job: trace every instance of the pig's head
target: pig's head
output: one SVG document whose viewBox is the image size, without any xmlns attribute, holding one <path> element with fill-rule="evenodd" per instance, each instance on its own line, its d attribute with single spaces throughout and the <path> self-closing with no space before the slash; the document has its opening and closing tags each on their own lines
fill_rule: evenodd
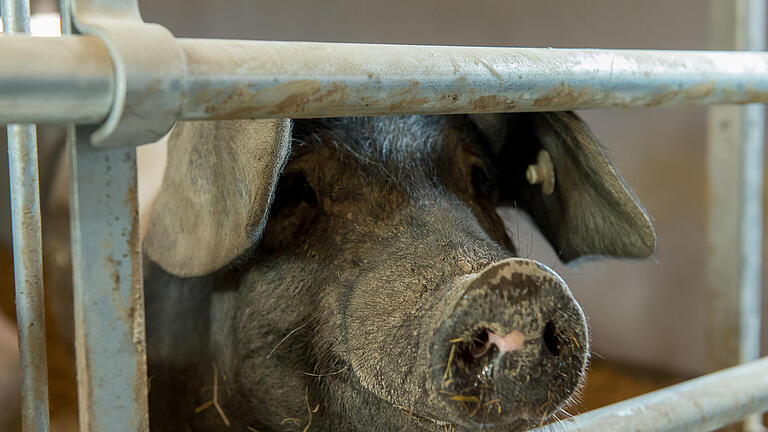
<svg viewBox="0 0 768 432">
<path fill-rule="evenodd" d="M 539 262 L 519 257 L 495 208 L 510 205 L 526 211 L 565 262 L 586 256 L 647 257 L 656 249 L 651 223 L 584 123 L 572 112 L 502 115 L 356 118 L 296 121 L 291 132 L 288 121 L 240 121 L 179 124 L 169 142 L 169 165 L 144 246 L 149 257 L 173 277 L 202 277 L 212 287 L 205 356 L 183 360 L 202 364 L 198 372 L 209 371 L 211 359 L 228 379 L 230 391 L 217 393 L 229 421 L 259 429 L 379 430 L 517 429 L 544 421 L 566 404 L 583 378 L 588 356 L 588 336 L 584 315 L 561 277 Z M 197 384 L 190 406 L 209 398 L 210 383 Z M 207 426 L 222 421 L 212 409 L 208 411 Z M 171 289 L 153 283 L 149 272 L 147 290 Z"/>
</svg>

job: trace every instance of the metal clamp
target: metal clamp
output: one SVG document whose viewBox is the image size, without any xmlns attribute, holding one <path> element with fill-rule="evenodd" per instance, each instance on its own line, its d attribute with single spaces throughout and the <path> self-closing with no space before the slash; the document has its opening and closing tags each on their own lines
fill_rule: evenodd
<svg viewBox="0 0 768 432">
<path fill-rule="evenodd" d="M 111 110 L 103 123 L 97 126 L 81 126 L 88 129 L 92 144 L 98 147 L 117 147 L 138 145 L 156 141 L 170 130 L 180 113 L 185 89 L 186 63 L 174 37 L 166 28 L 160 25 L 144 23 L 140 15 L 137 0 L 68 0 L 68 9 L 77 32 L 98 37 L 104 42 L 112 59 L 115 77 Z"/>
</svg>

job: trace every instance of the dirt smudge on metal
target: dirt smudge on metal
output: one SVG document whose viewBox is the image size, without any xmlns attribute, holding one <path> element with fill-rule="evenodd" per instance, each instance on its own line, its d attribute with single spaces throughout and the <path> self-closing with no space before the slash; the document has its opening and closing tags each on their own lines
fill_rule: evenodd
<svg viewBox="0 0 768 432">
<path fill-rule="evenodd" d="M 317 105 L 325 105 L 329 115 L 341 113 L 345 102 L 349 99 L 349 89 L 345 84 L 333 83 L 325 84 L 315 80 L 299 80 L 288 82 L 256 91 L 252 91 L 247 86 L 242 86 L 220 96 L 221 100 L 207 107 L 205 111 L 211 115 L 211 119 L 247 118 L 271 116 L 283 113 L 293 113 L 298 116 L 306 113 L 308 105 L 314 110 Z"/>
<path fill-rule="evenodd" d="M 501 112 L 510 111 L 516 108 L 516 103 L 508 97 L 501 95 L 486 95 L 473 98 L 470 101 L 471 109 L 477 112 Z"/>
<path fill-rule="evenodd" d="M 131 341 L 136 352 L 136 363 L 135 376 L 133 382 L 133 398 L 136 409 L 132 413 L 131 422 L 133 426 L 140 426 L 138 430 L 147 430 L 149 425 L 147 391 L 148 393 L 145 325 L 143 279 L 143 272 L 138 205 L 138 193 L 137 172 L 134 168 L 125 197 L 125 202 L 130 219 L 130 231 L 128 232 L 127 245 L 130 264 L 130 278 L 129 305 L 126 316 L 131 333 Z M 133 154 L 135 166 L 135 149 L 129 149 Z M 126 158 L 130 158 L 130 155 L 126 154 Z"/>
<path fill-rule="evenodd" d="M 587 87 L 577 89 L 564 82 L 534 100 L 533 105 L 536 108 L 542 110 L 550 108 L 559 109 L 571 107 L 579 105 L 589 105 L 594 101 L 602 99 L 604 96 L 600 91 Z"/>
<path fill-rule="evenodd" d="M 626 103 L 616 105 L 629 107 L 636 106 L 642 106 L 646 107 L 670 105 L 685 105 L 704 104 L 709 97 L 713 94 L 716 88 L 716 82 L 711 81 L 680 89 L 667 87 L 655 89 L 645 95 L 631 99 Z"/>
<path fill-rule="evenodd" d="M 396 111 L 413 107 L 419 107 L 428 103 L 429 102 L 429 98 L 420 95 L 418 89 L 420 84 L 418 81 L 410 80 L 408 88 L 391 96 L 396 101 L 389 104 L 387 108 L 390 111 Z M 383 99 L 388 100 L 389 98 Z"/>
</svg>

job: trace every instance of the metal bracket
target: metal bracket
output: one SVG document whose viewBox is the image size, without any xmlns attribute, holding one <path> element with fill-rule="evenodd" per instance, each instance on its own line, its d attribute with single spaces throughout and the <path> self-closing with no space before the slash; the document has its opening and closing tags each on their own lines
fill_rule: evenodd
<svg viewBox="0 0 768 432">
<path fill-rule="evenodd" d="M 115 77 L 111 110 L 103 123 L 97 126 L 80 126 L 86 129 L 93 145 L 100 147 L 112 147 L 133 146 L 156 141 L 170 130 L 181 111 L 185 87 L 186 64 L 174 36 L 162 25 L 144 23 L 140 15 L 137 0 L 68 0 L 68 6 L 77 32 L 98 37 L 105 43 L 113 63 Z"/>
</svg>

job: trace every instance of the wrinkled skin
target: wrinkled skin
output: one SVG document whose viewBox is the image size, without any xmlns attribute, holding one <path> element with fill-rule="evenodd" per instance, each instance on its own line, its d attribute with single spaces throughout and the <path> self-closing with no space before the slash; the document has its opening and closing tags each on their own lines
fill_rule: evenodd
<svg viewBox="0 0 768 432">
<path fill-rule="evenodd" d="M 582 312 L 558 277 L 532 261 L 519 265 L 532 267 L 530 278 L 517 271 L 506 279 L 493 278 L 494 264 L 518 255 L 495 209 L 502 195 L 516 195 L 500 189 L 507 167 L 497 166 L 487 144 L 463 116 L 413 116 L 295 121 L 293 151 L 278 183 L 268 220 L 260 241 L 225 268 L 205 277 L 178 278 L 148 259 L 145 266 L 151 424 L 158 430 L 226 431 L 225 420 L 232 423 L 232 430 L 417 431 L 471 430 L 514 431 L 537 425 L 566 404 L 583 376 L 588 354 L 588 340 Z M 488 336 L 527 328 L 538 336 L 524 343 L 524 348 L 501 355 L 497 346 L 487 344 Z M 501 386 L 493 374 L 485 391 L 479 376 L 493 370 L 510 378 Z M 562 316 L 555 326 L 543 316 L 544 310 L 557 310 Z M 522 294 L 507 294 L 513 285 L 532 289 Z M 219 408 L 205 405 L 216 391 Z"/>
</svg>

